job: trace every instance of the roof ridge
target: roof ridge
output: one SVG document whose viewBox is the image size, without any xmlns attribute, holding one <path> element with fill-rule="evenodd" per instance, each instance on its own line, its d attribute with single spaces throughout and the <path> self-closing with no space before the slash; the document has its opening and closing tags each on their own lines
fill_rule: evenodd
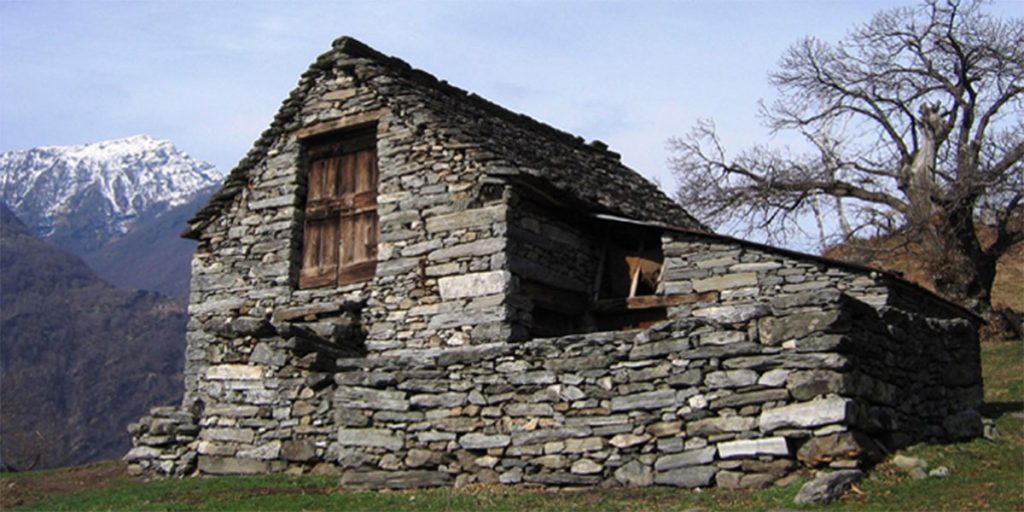
<svg viewBox="0 0 1024 512">
<path fill-rule="evenodd" d="M 319 55 L 301 76 L 299 82 L 282 104 L 268 128 L 264 131 L 246 154 L 229 173 L 221 190 L 212 197 L 209 203 L 188 222 L 188 227 L 181 235 L 187 238 L 195 238 L 213 216 L 244 187 L 247 173 L 258 159 L 264 156 L 273 138 L 280 134 L 286 124 L 291 121 L 300 109 L 299 102 L 313 84 L 315 75 L 339 65 L 340 58 L 367 59 L 396 73 L 414 84 L 433 89 L 440 93 L 465 102 L 491 116 L 501 119 L 560 144 L 570 151 L 582 151 L 634 175 L 653 191 L 662 195 L 668 202 L 676 204 L 683 215 L 697 225 L 703 227 L 699 221 L 660 189 L 656 183 L 639 172 L 623 164 L 619 153 L 609 150 L 606 143 L 596 140 L 587 143 L 584 138 L 540 121 L 525 114 L 512 111 L 475 93 L 459 88 L 423 70 L 414 67 L 400 58 L 385 54 L 350 36 L 345 35 L 335 39 L 329 50 Z"/>
<path fill-rule="evenodd" d="M 598 140 L 587 142 L 584 138 L 546 123 L 523 113 L 513 111 L 475 93 L 456 86 L 395 56 L 388 55 L 375 49 L 353 37 L 345 35 L 335 39 L 332 45 L 332 51 L 344 53 L 352 57 L 368 58 L 386 65 L 392 69 L 409 74 L 420 84 L 432 86 L 440 90 L 471 101 L 483 108 L 490 114 L 497 114 L 507 120 L 529 124 L 532 130 L 541 129 L 549 134 L 579 147 L 616 160 L 621 160 L 621 154 L 609 149 L 607 144 Z M 328 51 L 325 56 L 333 52 Z"/>
</svg>

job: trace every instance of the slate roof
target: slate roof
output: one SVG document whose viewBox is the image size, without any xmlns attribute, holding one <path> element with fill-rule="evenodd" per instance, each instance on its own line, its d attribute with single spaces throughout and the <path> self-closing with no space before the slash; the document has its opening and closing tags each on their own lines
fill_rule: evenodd
<svg viewBox="0 0 1024 512">
<path fill-rule="evenodd" d="M 481 97 L 451 85 L 394 57 L 387 56 L 350 37 L 341 37 L 334 42 L 331 50 L 320 56 L 301 77 L 298 85 L 283 103 L 271 124 L 261 135 L 247 154 L 229 174 L 222 187 L 191 220 L 183 236 L 197 239 L 200 233 L 246 185 L 250 170 L 263 159 L 276 139 L 295 127 L 295 117 L 320 74 L 351 59 L 366 59 L 417 86 L 426 88 L 457 104 L 476 119 L 477 125 L 469 127 L 462 133 L 468 142 L 481 146 L 506 162 L 504 168 L 496 167 L 494 174 L 511 177 L 519 176 L 542 180 L 556 189 L 572 196 L 572 203 L 589 205 L 592 213 L 609 213 L 642 220 L 656 221 L 684 228 L 705 231 L 709 230 L 646 178 L 621 163 L 619 156 L 598 141 L 588 143 L 581 138 L 500 106 Z"/>
</svg>

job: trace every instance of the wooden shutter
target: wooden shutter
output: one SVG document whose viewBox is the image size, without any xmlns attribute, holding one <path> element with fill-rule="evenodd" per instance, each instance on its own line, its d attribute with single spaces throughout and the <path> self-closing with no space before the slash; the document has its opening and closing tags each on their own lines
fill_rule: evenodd
<svg viewBox="0 0 1024 512">
<path fill-rule="evenodd" d="M 300 286 L 304 288 L 357 282 L 371 279 L 375 271 L 378 234 L 377 199 L 377 187 L 378 177 L 375 132 L 364 132 L 313 145 L 309 151 L 310 164 L 303 249 L 303 265 L 300 275 Z"/>
</svg>

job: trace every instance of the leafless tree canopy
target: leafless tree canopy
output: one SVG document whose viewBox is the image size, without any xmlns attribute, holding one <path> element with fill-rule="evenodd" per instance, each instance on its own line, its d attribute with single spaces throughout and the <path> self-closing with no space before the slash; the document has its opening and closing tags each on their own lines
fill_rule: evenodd
<svg viewBox="0 0 1024 512">
<path fill-rule="evenodd" d="M 723 148 L 712 121 L 699 122 L 688 136 L 670 140 L 681 202 L 713 225 L 739 221 L 781 243 L 798 228 L 798 220 L 817 219 L 829 243 L 896 232 L 910 234 L 935 253 L 949 253 L 945 266 L 991 264 L 1014 243 L 1024 239 L 1020 224 L 1024 166 L 1024 19 L 992 19 L 978 2 L 935 0 L 918 7 L 883 11 L 835 45 L 808 36 L 786 51 L 770 79 L 780 94 L 774 103 L 760 105 L 763 118 L 772 131 L 798 132 L 810 149 L 799 152 L 759 145 L 731 155 Z M 992 281 L 951 283 L 944 292 L 984 311 Z M 979 223 L 995 227 L 998 239 L 989 246 L 981 247 L 974 229 Z M 988 270 L 975 268 L 971 275 Z"/>
</svg>

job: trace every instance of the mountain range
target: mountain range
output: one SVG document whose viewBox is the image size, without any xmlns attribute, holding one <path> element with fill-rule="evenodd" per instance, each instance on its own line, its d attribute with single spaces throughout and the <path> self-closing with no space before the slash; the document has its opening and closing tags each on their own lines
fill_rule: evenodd
<svg viewBox="0 0 1024 512">
<path fill-rule="evenodd" d="M 168 141 L 137 134 L 128 138 L 74 146 L 47 146 L 0 154 L 0 199 L 34 235 L 81 258 L 104 279 L 122 287 L 156 291 L 186 302 L 190 259 L 195 244 L 179 238 L 185 220 L 201 207 L 223 177 L 211 164 L 195 160 Z"/>
<path fill-rule="evenodd" d="M 0 470 L 42 469 L 120 457 L 131 445 L 125 427 L 153 406 L 180 401 L 190 257 L 195 245 L 178 237 L 187 219 L 203 205 L 222 177 L 211 165 L 193 159 L 170 143 L 143 136 L 70 147 L 49 146 L 0 154 L 0 423 Z"/>
</svg>

